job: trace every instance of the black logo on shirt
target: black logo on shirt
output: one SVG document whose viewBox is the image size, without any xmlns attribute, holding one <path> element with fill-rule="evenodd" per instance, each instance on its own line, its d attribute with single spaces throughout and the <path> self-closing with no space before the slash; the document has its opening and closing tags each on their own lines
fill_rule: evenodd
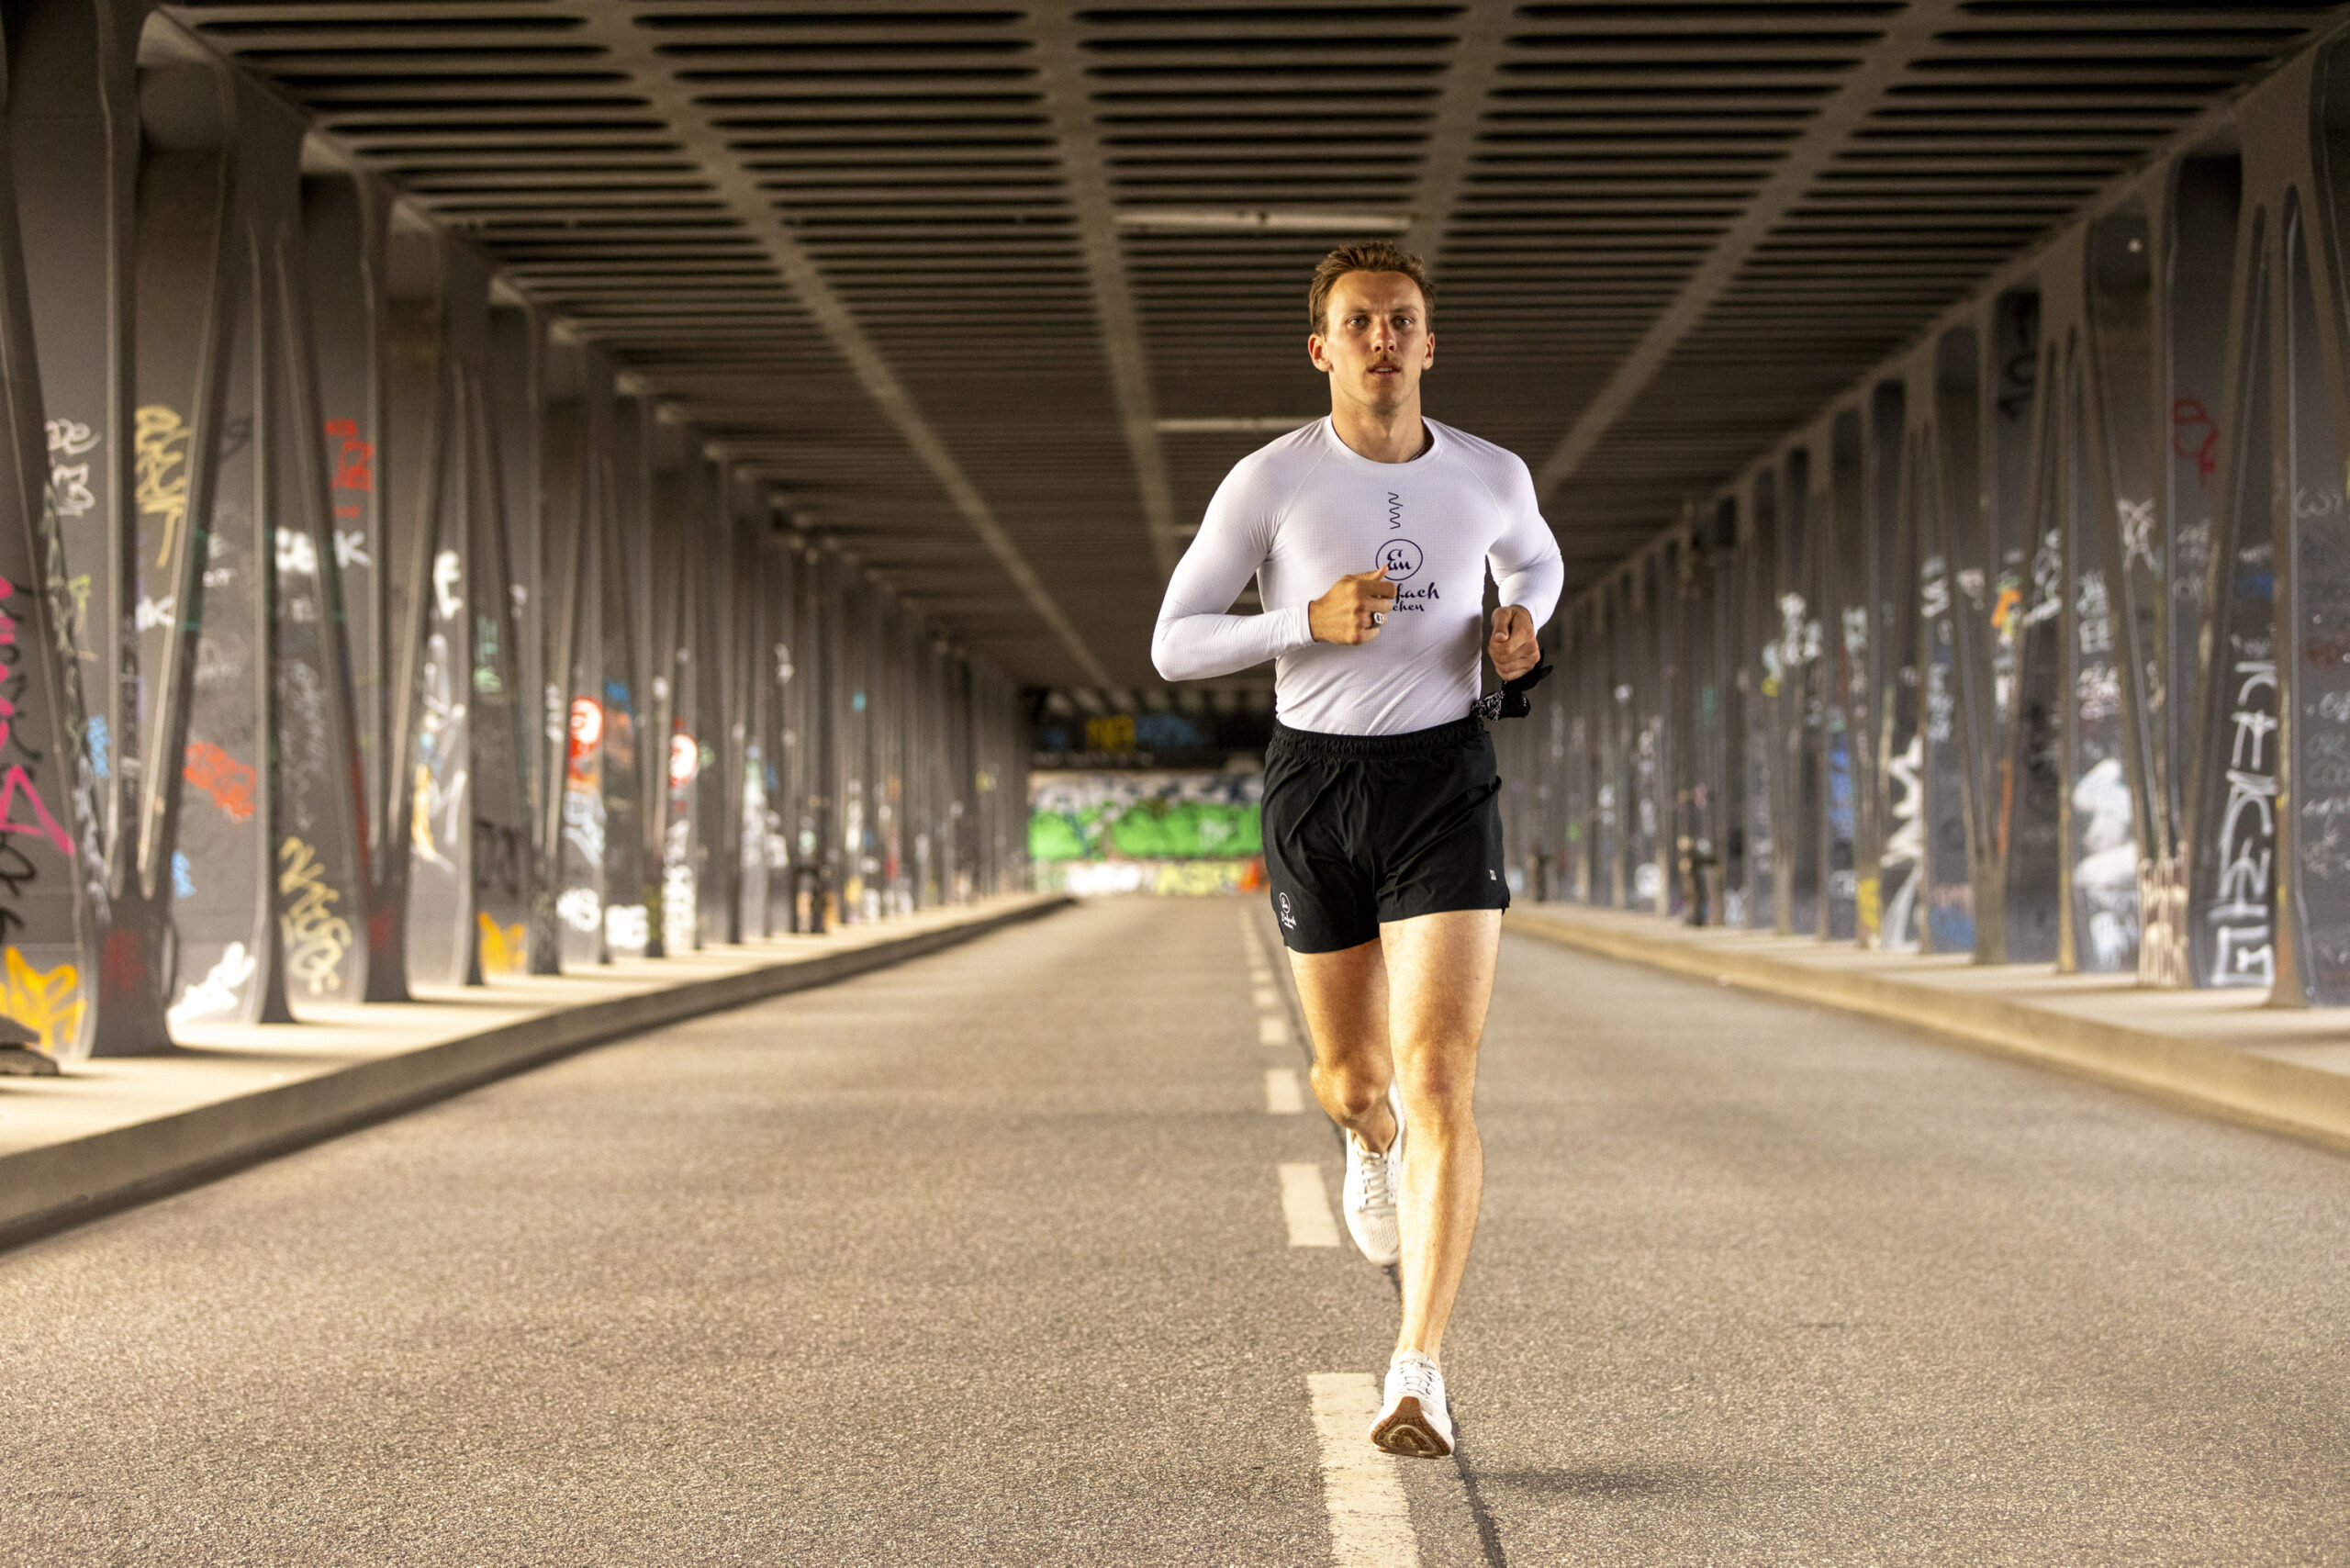
<svg viewBox="0 0 2350 1568">
<path fill-rule="evenodd" d="M 1384 568 L 1389 580 L 1398 581 L 1407 580 L 1417 573 L 1423 563 L 1423 552 L 1413 541 L 1399 538 L 1383 542 L 1378 553 L 1378 565 Z"/>
</svg>

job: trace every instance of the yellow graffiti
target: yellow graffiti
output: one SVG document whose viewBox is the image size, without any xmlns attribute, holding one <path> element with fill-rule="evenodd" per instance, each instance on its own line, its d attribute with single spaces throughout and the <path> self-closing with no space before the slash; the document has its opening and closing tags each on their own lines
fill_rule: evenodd
<svg viewBox="0 0 2350 1568">
<path fill-rule="evenodd" d="M 17 948 L 8 947 L 5 955 L 6 980 L 5 1000 L 0 1002 L 0 1012 L 39 1035 L 41 1049 L 55 1057 L 78 1038 L 86 1002 L 81 992 L 78 967 L 69 962 L 45 973 L 30 966 Z"/>
<path fill-rule="evenodd" d="M 333 913 L 341 894 L 326 883 L 324 869 L 314 848 L 297 836 L 288 836 L 281 845 L 279 890 L 282 901 L 281 925 L 289 976 L 301 981 L 313 997 L 341 989 L 341 965 L 352 942 L 350 923 Z"/>
<path fill-rule="evenodd" d="M 529 951 L 526 924 L 519 923 L 503 928 L 487 913 L 477 911 L 476 919 L 480 933 L 480 964 L 485 974 L 521 975 L 527 973 Z"/>
<path fill-rule="evenodd" d="M 163 405 L 146 405 L 136 411 L 134 459 L 137 503 L 141 512 L 161 518 L 162 525 L 162 543 L 155 566 L 167 566 L 187 509 L 189 476 L 187 464 L 193 432 L 175 411 Z"/>
<path fill-rule="evenodd" d="M 445 864 L 436 847 L 432 834 L 431 808 L 431 778 L 430 767 L 420 763 L 415 768 L 411 819 L 411 846 L 413 852 L 432 862 Z"/>
</svg>

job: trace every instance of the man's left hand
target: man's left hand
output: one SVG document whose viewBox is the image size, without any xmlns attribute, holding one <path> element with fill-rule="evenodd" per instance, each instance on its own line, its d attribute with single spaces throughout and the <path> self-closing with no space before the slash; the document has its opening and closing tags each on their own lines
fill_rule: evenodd
<svg viewBox="0 0 2350 1568">
<path fill-rule="evenodd" d="M 1505 681 L 1516 678 L 1535 667 L 1540 657 L 1534 622 L 1527 609 L 1515 605 L 1496 608 L 1493 619 L 1494 631 L 1488 644 L 1488 654 L 1499 676 Z"/>
</svg>

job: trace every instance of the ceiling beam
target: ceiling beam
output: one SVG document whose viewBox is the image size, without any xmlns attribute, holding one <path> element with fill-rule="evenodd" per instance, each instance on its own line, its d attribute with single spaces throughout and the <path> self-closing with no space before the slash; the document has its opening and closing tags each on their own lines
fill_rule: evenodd
<svg viewBox="0 0 2350 1568">
<path fill-rule="evenodd" d="M 820 331 L 1040 620 L 1048 627 L 1089 680 L 1110 685 L 1107 669 L 1047 590 L 881 351 L 790 230 L 758 177 L 666 57 L 656 52 L 657 34 L 635 25 L 630 8 L 617 0 L 582 0 L 568 8 L 587 24 L 565 39 L 588 38 L 606 48 L 608 68 L 624 71 L 702 168 L 713 189 L 755 240 Z"/>
<path fill-rule="evenodd" d="M 1181 553 L 1172 487 L 1156 421 L 1155 401 L 1139 317 L 1129 284 L 1112 187 L 1086 85 L 1072 6 L 1063 4 L 1039 12 L 1035 21 L 1034 55 L 1049 121 L 1058 140 L 1063 176 L 1092 295 L 1101 343 L 1139 494 L 1146 533 L 1160 579 L 1170 577 Z"/>
<path fill-rule="evenodd" d="M 1851 69 L 1703 261 L 1573 423 L 1536 475 L 1538 495 L 1548 498 L 1576 472 L 1621 418 L 1651 385 L 1675 350 L 1729 288 L 1744 264 L 1886 97 L 1889 88 L 1932 46 L 1935 34 L 1960 19 L 1962 0 L 1913 0 Z"/>
<path fill-rule="evenodd" d="M 1403 238 L 1403 248 L 1427 258 L 1433 272 L 1438 267 L 1472 153 L 1477 132 L 1505 44 L 1511 8 L 1494 3 L 1472 6 L 1461 18 L 1460 37 L 1450 57 L 1442 92 L 1429 127 L 1429 136 L 1412 207 L 1415 220 Z"/>
</svg>

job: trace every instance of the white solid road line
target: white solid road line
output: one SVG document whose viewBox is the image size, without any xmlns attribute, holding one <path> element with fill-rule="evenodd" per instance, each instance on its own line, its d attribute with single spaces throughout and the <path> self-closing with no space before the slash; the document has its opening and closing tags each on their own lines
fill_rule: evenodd
<svg viewBox="0 0 2350 1568">
<path fill-rule="evenodd" d="M 1337 1248 L 1338 1234 L 1321 1167 L 1311 1163 L 1285 1163 L 1278 1166 L 1283 1212 L 1291 1247 Z"/>
<path fill-rule="evenodd" d="M 1368 1373 L 1315 1373 L 1308 1377 L 1308 1391 L 1320 1454 L 1320 1470 L 1337 1568 L 1419 1568 L 1421 1559 L 1404 1491 L 1395 1468 L 1398 1462 L 1371 1445 L 1367 1433 L 1380 1408 L 1379 1380 Z"/>
<path fill-rule="evenodd" d="M 1294 1069 L 1269 1069 L 1265 1074 L 1265 1092 L 1268 1113 L 1279 1115 L 1303 1115 L 1304 1108 L 1300 1081 Z"/>
<path fill-rule="evenodd" d="M 1286 1047 L 1292 1043 L 1288 1020 L 1277 1014 L 1266 1014 L 1259 1016 L 1259 1044 L 1269 1047 Z"/>
</svg>

